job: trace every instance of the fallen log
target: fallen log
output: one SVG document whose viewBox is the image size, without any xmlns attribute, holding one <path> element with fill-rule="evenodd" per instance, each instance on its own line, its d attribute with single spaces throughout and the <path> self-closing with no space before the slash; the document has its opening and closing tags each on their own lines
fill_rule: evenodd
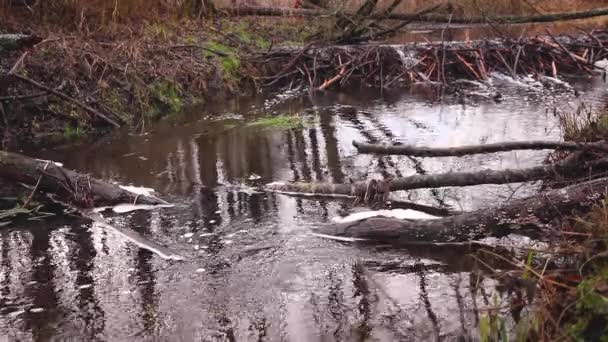
<svg viewBox="0 0 608 342">
<path fill-rule="evenodd" d="M 576 20 L 608 15 L 608 8 L 597 8 L 592 10 L 554 13 L 525 16 L 489 16 L 465 18 L 452 18 L 448 15 L 428 14 L 424 15 L 391 13 L 378 13 L 365 16 L 366 19 L 387 20 L 398 20 L 441 23 L 476 24 L 490 23 L 499 24 L 513 24 L 536 23 Z M 225 14 L 233 16 L 284 16 L 301 17 L 334 16 L 338 15 L 354 18 L 358 17 L 356 13 L 342 13 L 334 11 L 310 9 L 303 9 L 271 7 L 243 6 L 221 9 Z"/>
<path fill-rule="evenodd" d="M 586 208 L 606 197 L 608 186 L 608 178 L 600 178 L 559 189 L 551 190 L 525 199 L 515 200 L 496 208 L 488 208 L 449 217 L 423 220 L 402 220 L 383 217 L 373 217 L 354 222 L 327 225 L 314 229 L 317 233 L 337 236 L 369 239 L 386 242 L 400 243 L 417 242 L 450 242 L 467 241 L 483 237 L 501 235 L 511 232 L 523 226 L 533 225 L 537 227 L 556 218 L 567 216 L 574 210 Z"/>
<path fill-rule="evenodd" d="M 608 151 L 608 145 L 604 142 L 585 143 L 571 142 L 547 141 L 527 141 L 503 142 L 488 144 L 441 148 L 421 147 L 405 145 L 369 144 L 353 140 L 353 144 L 357 149 L 359 153 L 367 153 L 385 155 L 401 155 L 425 157 L 436 157 L 459 156 L 500 152 L 516 150 L 539 150 L 550 149 L 570 151 L 584 149 Z"/>
<path fill-rule="evenodd" d="M 24 183 L 35 187 L 34 191 L 39 190 L 45 192 L 56 194 L 66 201 L 82 208 L 86 208 L 123 203 L 158 204 L 167 204 L 167 202 L 153 196 L 139 195 L 124 189 L 117 185 L 108 183 L 98 179 L 62 167 L 51 161 L 39 160 L 14 153 L 0 151 L 0 177 L 8 181 Z"/>
<path fill-rule="evenodd" d="M 581 162 L 579 158 L 572 157 L 554 164 L 543 165 L 524 169 L 487 170 L 473 172 L 453 172 L 438 174 L 415 175 L 407 177 L 401 177 L 379 182 L 374 181 L 374 185 L 370 187 L 370 183 L 363 182 L 350 184 L 308 183 L 284 183 L 276 182 L 265 185 L 266 190 L 285 193 L 324 195 L 336 195 L 362 197 L 371 197 L 384 196 L 387 192 L 425 188 L 458 187 L 487 184 L 502 184 L 526 182 L 541 180 L 550 177 L 564 177 L 578 173 L 591 174 L 608 169 L 608 158 L 587 162 Z"/>
<path fill-rule="evenodd" d="M 32 35 L 19 34 L 15 33 L 16 34 L 0 34 L 0 52 L 5 52 L 22 49 L 29 48 L 38 43 L 42 41 L 42 38 Z"/>
</svg>

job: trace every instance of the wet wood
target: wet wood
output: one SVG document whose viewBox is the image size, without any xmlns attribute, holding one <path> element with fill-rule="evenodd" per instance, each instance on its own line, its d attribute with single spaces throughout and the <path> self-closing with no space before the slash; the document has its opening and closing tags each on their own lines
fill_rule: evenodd
<svg viewBox="0 0 608 342">
<path fill-rule="evenodd" d="M 541 150 L 550 149 L 570 151 L 586 149 L 595 150 L 608 151 L 608 145 L 604 142 L 585 143 L 571 142 L 547 141 L 517 141 L 493 143 L 489 144 L 439 148 L 405 145 L 369 144 L 353 140 L 353 144 L 357 149 L 359 153 L 367 153 L 383 155 L 401 155 L 425 157 L 438 157 L 459 156 L 500 152 L 516 150 Z"/>
<path fill-rule="evenodd" d="M 386 242 L 402 243 L 413 242 L 450 242 L 465 241 L 488 236 L 502 235 L 508 232 L 516 231 L 523 226 L 543 227 L 543 223 L 572 214 L 573 210 L 586 208 L 605 198 L 608 185 L 608 177 L 580 183 L 565 188 L 548 191 L 528 198 L 511 201 L 499 207 L 483 209 L 454 216 L 427 220 L 402 220 L 384 217 L 375 217 L 353 222 L 327 225 L 316 229 L 317 233 L 346 237 L 363 238 Z"/>
<path fill-rule="evenodd" d="M 124 203 L 157 204 L 168 204 L 161 199 L 150 196 L 138 195 L 123 189 L 116 185 L 61 167 L 50 161 L 42 161 L 19 154 L 0 151 L 0 175 L 5 181 L 18 182 L 33 186 L 37 184 L 37 188 L 41 191 L 56 194 L 63 200 L 83 208 Z"/>
</svg>

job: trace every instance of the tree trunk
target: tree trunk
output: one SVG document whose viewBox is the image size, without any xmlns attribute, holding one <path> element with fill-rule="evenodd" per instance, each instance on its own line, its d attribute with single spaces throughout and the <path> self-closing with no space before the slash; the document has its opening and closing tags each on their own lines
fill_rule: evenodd
<svg viewBox="0 0 608 342">
<path fill-rule="evenodd" d="M 38 160 L 18 154 L 0 151 L 0 176 L 8 181 L 24 183 L 35 187 L 41 191 L 57 194 L 62 198 L 80 207 L 90 207 L 123 203 L 158 204 L 167 204 L 163 200 L 150 196 L 137 195 L 118 186 L 61 167 L 52 162 Z"/>
<path fill-rule="evenodd" d="M 568 216 L 573 210 L 587 208 L 593 204 L 605 198 L 608 185 L 608 177 L 580 183 L 565 188 L 552 190 L 524 199 L 514 200 L 500 207 L 483 209 L 443 218 L 424 220 L 402 220 L 384 217 L 374 217 L 354 222 L 327 225 L 316 229 L 317 233 L 339 236 L 361 238 L 397 243 L 418 242 L 455 242 L 472 240 L 480 237 L 502 235 L 515 230 L 523 225 L 532 225 L 539 226 L 556 218 Z"/>
<path fill-rule="evenodd" d="M 540 150 L 545 149 L 568 150 L 595 149 L 597 150 L 608 151 L 608 146 L 605 142 L 589 143 L 547 141 L 531 141 L 503 142 L 481 145 L 475 145 L 454 147 L 442 148 L 418 147 L 409 145 L 392 145 L 370 144 L 354 141 L 353 144 L 357 149 L 359 153 L 368 153 L 384 155 L 402 155 L 424 157 L 435 157 L 458 156 L 491 153 L 515 150 Z"/>
</svg>

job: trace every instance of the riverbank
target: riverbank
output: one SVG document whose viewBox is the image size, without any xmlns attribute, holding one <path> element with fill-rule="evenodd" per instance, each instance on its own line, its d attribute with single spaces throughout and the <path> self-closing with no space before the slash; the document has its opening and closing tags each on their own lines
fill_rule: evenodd
<svg viewBox="0 0 608 342">
<path fill-rule="evenodd" d="M 10 78 L 0 92 L 0 102 L 3 108 L 2 141 L 7 150 L 27 143 L 51 145 L 58 142 L 72 141 L 88 136 L 97 136 L 119 126 L 142 132 L 157 118 L 179 112 L 185 107 L 208 102 L 220 102 L 229 97 L 251 95 L 258 91 L 257 78 L 259 71 L 248 59 L 278 44 L 299 44 L 311 33 L 294 26 L 287 20 L 279 23 L 252 18 L 205 20 L 183 18 L 165 21 L 160 20 L 108 25 L 93 31 L 66 28 L 55 24 L 24 25 L 4 21 L 0 28 L 0 33 L 26 32 L 37 41 L 33 46 L 3 53 L 0 63 L 0 70 L 11 70 L 68 97 L 61 98 L 32 83 Z"/>
</svg>

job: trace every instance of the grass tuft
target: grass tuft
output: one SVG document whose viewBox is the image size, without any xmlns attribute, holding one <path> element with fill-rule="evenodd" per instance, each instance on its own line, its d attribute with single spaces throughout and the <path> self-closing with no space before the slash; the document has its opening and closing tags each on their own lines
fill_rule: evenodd
<svg viewBox="0 0 608 342">
<path fill-rule="evenodd" d="M 262 118 L 248 124 L 247 126 L 250 127 L 275 128 L 280 129 L 291 129 L 304 127 L 302 121 L 300 117 L 295 115 L 280 115 L 278 116 L 268 117 Z"/>
</svg>

